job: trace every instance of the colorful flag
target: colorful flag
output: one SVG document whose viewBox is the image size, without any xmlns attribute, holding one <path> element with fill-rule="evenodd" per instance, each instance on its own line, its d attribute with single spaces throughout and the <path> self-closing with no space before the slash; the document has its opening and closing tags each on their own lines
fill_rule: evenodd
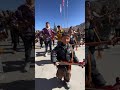
<svg viewBox="0 0 120 90">
<path fill-rule="evenodd" d="M 68 0 L 67 1 L 67 8 L 68 6 Z"/>
<path fill-rule="evenodd" d="M 60 3 L 60 13 L 62 13 L 62 5 Z"/>
<path fill-rule="evenodd" d="M 64 0 L 62 0 L 62 5 L 64 8 Z"/>
</svg>

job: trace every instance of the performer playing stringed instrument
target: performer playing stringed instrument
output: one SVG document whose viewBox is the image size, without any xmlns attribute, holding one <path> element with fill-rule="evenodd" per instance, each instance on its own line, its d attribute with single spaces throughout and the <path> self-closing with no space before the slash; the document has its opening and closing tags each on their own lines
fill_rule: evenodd
<svg viewBox="0 0 120 90">
<path fill-rule="evenodd" d="M 70 87 L 69 84 L 71 76 L 71 66 L 72 62 L 74 65 L 75 63 L 81 66 L 81 65 L 84 66 L 81 64 L 85 64 L 83 63 L 79 63 L 79 61 L 75 54 L 75 53 L 72 47 L 69 43 L 70 39 L 70 37 L 69 33 L 65 32 L 62 34 L 62 38 L 61 43 L 58 44 L 52 51 L 51 56 L 51 60 L 54 65 L 57 66 L 58 69 L 56 75 L 59 81 L 61 82 L 63 77 L 64 79 L 65 84 L 68 88 Z M 57 63 L 58 62 L 60 63 Z"/>
</svg>

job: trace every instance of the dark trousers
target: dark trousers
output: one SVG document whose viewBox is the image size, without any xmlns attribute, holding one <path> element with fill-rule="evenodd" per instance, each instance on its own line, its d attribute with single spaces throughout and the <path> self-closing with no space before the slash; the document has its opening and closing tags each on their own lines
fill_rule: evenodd
<svg viewBox="0 0 120 90">
<path fill-rule="evenodd" d="M 72 45 L 76 43 L 69 43 L 71 44 L 73 49 L 75 48 L 75 45 Z"/>
<path fill-rule="evenodd" d="M 53 44 L 54 47 L 55 44 L 55 40 L 52 40 Z"/>
<path fill-rule="evenodd" d="M 8 36 L 8 29 L 9 28 L 5 27 L 5 31 L 7 36 Z"/>
<path fill-rule="evenodd" d="M 48 45 L 50 49 L 50 53 L 52 50 L 52 40 L 48 40 L 50 41 L 45 41 L 45 52 L 48 52 Z"/>
<path fill-rule="evenodd" d="M 0 73 L 3 73 L 3 66 L 1 56 L 0 59 Z"/>
<path fill-rule="evenodd" d="M 39 38 L 40 42 L 40 47 L 44 46 L 43 45 L 43 40 L 44 42 L 43 38 Z"/>
<path fill-rule="evenodd" d="M 17 45 L 19 42 L 19 36 L 17 28 L 13 27 L 11 30 L 11 37 L 13 45 L 13 50 L 17 50 Z"/>
<path fill-rule="evenodd" d="M 73 50 L 75 46 L 76 45 L 72 45 Z"/>
<path fill-rule="evenodd" d="M 98 70 L 96 64 L 95 55 L 94 54 L 95 50 L 94 46 L 93 48 L 89 48 L 88 50 L 88 47 L 85 48 L 85 53 L 86 55 L 85 56 L 87 61 L 88 51 L 89 50 L 90 50 L 91 54 L 91 63 L 90 61 L 91 65 L 91 71 L 92 69 L 91 73 L 92 81 L 93 82 L 95 86 L 103 86 L 107 83 L 106 82 L 101 74 Z M 89 66 L 90 65 L 86 64 L 85 73 L 86 76 L 88 76 L 89 70 L 88 72 L 89 68 Z"/>
<path fill-rule="evenodd" d="M 120 37 L 120 29 L 115 29 L 115 35 L 116 37 Z"/>
<path fill-rule="evenodd" d="M 32 48 L 32 46 L 34 35 L 29 35 L 22 33 L 21 32 L 20 36 L 22 39 L 24 44 L 25 52 L 25 63 L 31 62 L 30 59 Z"/>
<path fill-rule="evenodd" d="M 66 68 L 62 68 L 58 66 L 57 68 L 58 68 L 56 75 L 58 78 L 62 80 L 63 77 L 64 79 L 65 82 L 70 82 L 71 76 L 71 70 L 69 70 Z"/>
</svg>

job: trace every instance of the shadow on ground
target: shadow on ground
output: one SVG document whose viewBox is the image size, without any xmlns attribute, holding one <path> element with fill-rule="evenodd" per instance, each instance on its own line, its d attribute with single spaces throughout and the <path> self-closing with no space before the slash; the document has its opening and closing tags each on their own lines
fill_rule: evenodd
<svg viewBox="0 0 120 90">
<path fill-rule="evenodd" d="M 6 66 L 3 67 L 4 72 L 9 72 L 18 71 L 22 71 L 24 67 L 24 60 L 22 61 L 7 61 L 2 63 Z M 35 68 L 35 62 L 33 58 L 33 61 L 31 57 L 32 62 L 31 60 L 30 68 Z"/>
<path fill-rule="evenodd" d="M 6 61 L 8 62 L 4 62 L 2 63 L 6 65 L 3 67 L 5 73 L 6 72 L 10 72 L 17 71 L 21 71 L 23 66 L 22 66 L 24 63 L 24 61 Z"/>
<path fill-rule="evenodd" d="M 7 46 L 5 47 L 9 46 L 13 46 L 11 45 L 0 45 L 2 47 L 3 46 Z"/>
<path fill-rule="evenodd" d="M 36 57 L 43 56 L 45 55 L 45 52 L 36 52 Z"/>
<path fill-rule="evenodd" d="M 49 60 L 40 60 L 42 61 L 38 61 L 34 62 L 39 66 L 42 66 L 46 64 L 51 64 L 53 63 Z"/>
<path fill-rule="evenodd" d="M 2 54 L 15 54 L 13 52 L 13 48 L 2 48 L 3 50 Z M 19 52 L 23 52 L 24 53 L 25 52 L 24 48 L 20 47 L 22 48 L 17 48 L 17 52 L 15 53 Z"/>
<path fill-rule="evenodd" d="M 38 90 L 53 90 L 55 88 L 60 88 L 64 87 L 66 89 L 68 88 L 62 83 L 64 82 L 59 83 L 61 82 L 58 82 L 56 77 L 54 77 L 50 79 L 42 78 L 36 78 L 35 81 L 35 89 Z"/>
<path fill-rule="evenodd" d="M 35 90 L 35 80 L 18 80 L 20 81 L 16 81 L 8 83 L 2 83 L 0 84 L 0 88 L 2 88 L 4 90 Z M 40 90 L 40 89 L 39 88 L 39 90 Z"/>
</svg>

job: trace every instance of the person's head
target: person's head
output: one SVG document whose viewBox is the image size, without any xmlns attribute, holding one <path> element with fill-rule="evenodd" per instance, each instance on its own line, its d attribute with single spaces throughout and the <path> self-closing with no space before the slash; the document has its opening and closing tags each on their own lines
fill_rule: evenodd
<svg viewBox="0 0 120 90">
<path fill-rule="evenodd" d="M 10 11 L 8 10 L 5 11 L 8 13 L 10 13 Z"/>
<path fill-rule="evenodd" d="M 72 25 L 70 28 L 71 29 L 73 29 Z"/>
<path fill-rule="evenodd" d="M 26 0 L 26 3 L 30 5 L 33 5 L 34 4 L 34 0 Z"/>
<path fill-rule="evenodd" d="M 69 29 L 69 33 L 70 35 L 74 33 L 74 31 L 72 25 Z"/>
<path fill-rule="evenodd" d="M 80 28 L 79 29 L 78 27 L 77 32 L 80 32 Z"/>
<path fill-rule="evenodd" d="M 71 33 L 71 35 L 74 35 L 74 30 L 72 28 Z"/>
<path fill-rule="evenodd" d="M 69 31 L 70 33 L 72 29 L 72 25 L 69 29 Z"/>
<path fill-rule="evenodd" d="M 62 29 L 61 28 L 60 25 L 57 26 L 58 30 Z"/>
<path fill-rule="evenodd" d="M 48 22 L 46 22 L 46 28 L 50 28 L 50 23 Z"/>
<path fill-rule="evenodd" d="M 62 40 L 60 40 L 64 43 L 62 44 L 68 44 L 70 41 L 70 37 L 69 33 L 65 32 L 62 34 Z"/>
<path fill-rule="evenodd" d="M 85 2 L 86 6 L 90 8 L 90 1 L 87 1 Z"/>
</svg>

